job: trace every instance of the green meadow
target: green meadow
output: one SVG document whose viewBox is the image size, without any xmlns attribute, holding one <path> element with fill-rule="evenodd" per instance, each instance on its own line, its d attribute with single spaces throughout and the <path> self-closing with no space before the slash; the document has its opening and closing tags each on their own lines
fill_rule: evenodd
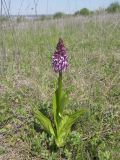
<svg viewBox="0 0 120 160">
<path fill-rule="evenodd" d="M 0 108 L 0 160 L 83 160 L 120 160 L 120 14 L 97 14 L 99 15 L 87 16 L 67 17 L 59 19 L 37 20 L 23 20 L 19 22 L 13 19 L 9 19 L 8 21 L 3 21 L 0 25 Z M 33 116 L 32 109 L 36 107 L 48 116 L 53 121 L 52 106 L 52 99 L 55 89 L 55 85 L 58 75 L 53 71 L 51 62 L 54 51 L 59 38 L 63 39 L 68 52 L 69 68 L 63 75 L 63 80 L 64 88 L 69 96 L 69 102 L 65 109 L 67 114 L 78 110 L 82 107 L 87 109 L 89 111 L 72 126 L 72 130 L 67 139 L 67 143 L 64 147 L 58 148 L 55 145 L 53 138 L 48 135 L 41 125 L 37 123 Z"/>
</svg>

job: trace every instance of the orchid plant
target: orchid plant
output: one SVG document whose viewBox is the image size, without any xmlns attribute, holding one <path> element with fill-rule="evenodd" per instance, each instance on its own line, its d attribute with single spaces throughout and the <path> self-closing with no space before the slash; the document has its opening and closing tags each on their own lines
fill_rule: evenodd
<svg viewBox="0 0 120 160">
<path fill-rule="evenodd" d="M 69 114 L 65 115 L 64 112 L 64 108 L 68 99 L 67 94 L 63 91 L 62 82 L 62 76 L 63 72 L 67 70 L 68 66 L 68 60 L 67 51 L 65 47 L 62 39 L 59 39 L 59 41 L 57 45 L 56 50 L 53 56 L 52 57 L 52 65 L 55 72 L 59 74 L 58 79 L 57 87 L 53 98 L 53 112 L 54 120 L 53 125 L 50 119 L 46 117 L 43 113 L 35 109 L 34 112 L 35 117 L 49 134 L 54 137 L 56 144 L 59 147 L 61 147 L 65 145 L 66 141 L 67 138 L 72 126 L 76 121 L 79 118 L 84 114 L 85 110 L 81 109 L 81 110 L 68 115 Z"/>
</svg>

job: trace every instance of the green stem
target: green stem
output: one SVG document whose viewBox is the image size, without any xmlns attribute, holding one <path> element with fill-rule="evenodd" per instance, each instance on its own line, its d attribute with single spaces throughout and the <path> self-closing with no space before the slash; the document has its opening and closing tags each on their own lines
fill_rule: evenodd
<svg viewBox="0 0 120 160">
<path fill-rule="evenodd" d="M 61 98 L 62 86 L 62 72 L 59 72 L 58 83 L 58 88 L 59 96 L 59 100 Z"/>
</svg>

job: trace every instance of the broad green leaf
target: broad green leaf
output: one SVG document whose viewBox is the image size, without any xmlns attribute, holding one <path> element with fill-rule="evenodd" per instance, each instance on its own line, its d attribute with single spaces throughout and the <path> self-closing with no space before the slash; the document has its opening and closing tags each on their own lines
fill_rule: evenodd
<svg viewBox="0 0 120 160">
<path fill-rule="evenodd" d="M 62 90 L 62 73 L 59 73 L 58 82 L 58 89 L 56 91 L 57 105 L 57 110 L 58 116 L 59 116 L 61 109 L 62 105 L 61 107 L 61 100 L 63 91 Z"/>
<path fill-rule="evenodd" d="M 58 85 L 53 98 L 53 112 L 55 124 L 57 129 L 58 129 L 58 127 L 61 121 L 63 114 L 63 110 L 65 106 L 68 99 L 67 95 L 62 91 L 62 73 L 60 73 L 58 79 Z"/>
<path fill-rule="evenodd" d="M 53 110 L 54 118 L 56 126 L 58 126 L 58 124 L 60 121 L 63 114 L 63 110 L 68 100 L 68 98 L 66 94 L 64 93 L 62 93 L 61 97 L 60 102 L 58 102 L 59 100 L 58 95 L 59 97 L 58 93 L 58 89 L 57 89 L 54 95 L 53 100 Z"/>
<path fill-rule="evenodd" d="M 51 122 L 44 114 L 37 110 L 32 111 L 34 112 L 35 117 L 40 123 L 48 133 L 54 136 L 55 136 L 55 132 L 53 127 L 52 126 Z"/>
<path fill-rule="evenodd" d="M 58 102 L 57 98 L 57 94 L 58 90 L 56 90 L 53 98 L 53 110 L 54 120 L 57 128 L 58 124 L 58 104 L 57 100 Z"/>
<path fill-rule="evenodd" d="M 63 91 L 61 97 L 60 102 L 60 106 L 59 113 L 61 117 L 63 115 L 63 111 L 68 101 L 68 97 L 66 93 L 64 92 Z"/>
<path fill-rule="evenodd" d="M 71 127 L 76 121 L 76 120 L 82 116 L 85 112 L 85 110 L 82 110 L 78 111 L 68 116 L 66 116 L 62 119 L 58 129 L 57 134 L 56 143 L 58 147 L 64 146 L 66 139 L 70 131 Z"/>
<path fill-rule="evenodd" d="M 53 98 L 53 109 L 54 119 L 56 126 L 57 129 L 59 122 L 60 124 L 61 119 L 60 114 L 61 106 L 61 102 L 62 88 L 62 73 L 60 73 L 58 79 L 58 85 Z"/>
<path fill-rule="evenodd" d="M 57 136 L 55 140 L 58 147 L 60 147 L 64 146 L 65 142 L 66 139 L 70 131 L 70 126 L 68 129 L 67 127 L 67 131 L 65 127 L 64 129 L 65 124 L 67 124 L 68 118 L 70 117 L 66 116 L 61 120 L 61 121 L 60 125 L 57 131 Z"/>
</svg>

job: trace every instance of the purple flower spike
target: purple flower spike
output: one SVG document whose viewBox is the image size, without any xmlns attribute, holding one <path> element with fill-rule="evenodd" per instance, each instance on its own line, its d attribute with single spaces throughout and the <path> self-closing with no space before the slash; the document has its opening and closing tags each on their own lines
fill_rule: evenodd
<svg viewBox="0 0 120 160">
<path fill-rule="evenodd" d="M 68 62 L 67 51 L 65 47 L 64 46 L 63 40 L 60 38 L 56 48 L 56 50 L 53 56 L 52 57 L 52 64 L 55 72 L 60 72 L 65 71 L 68 67 Z"/>
</svg>

